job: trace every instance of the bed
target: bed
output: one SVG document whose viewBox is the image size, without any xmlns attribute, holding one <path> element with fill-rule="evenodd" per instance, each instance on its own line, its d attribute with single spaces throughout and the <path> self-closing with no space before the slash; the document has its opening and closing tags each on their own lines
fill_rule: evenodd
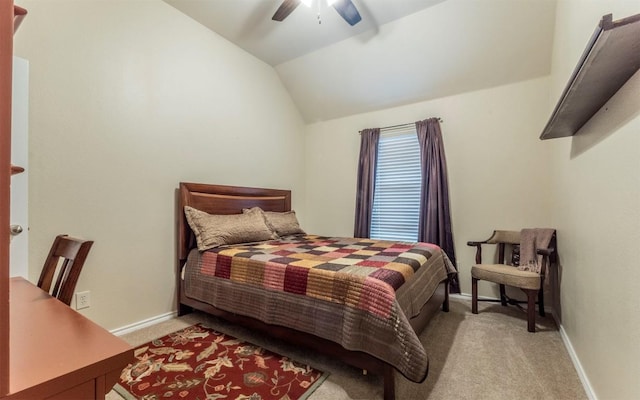
<svg viewBox="0 0 640 400">
<path fill-rule="evenodd" d="M 347 364 L 383 377 L 385 399 L 395 399 L 395 370 L 414 382 L 423 382 L 428 372 L 428 357 L 417 336 L 438 310 L 448 311 L 448 278 L 456 271 L 442 250 L 435 245 L 423 243 L 409 244 L 358 238 L 335 238 L 299 232 L 286 236 L 274 235 L 264 240 L 217 246 L 204 250 L 202 245 L 205 241 L 193 215 L 209 218 L 244 218 L 243 214 L 261 213 L 278 216 L 291 214 L 291 191 L 285 190 L 181 182 L 179 188 L 177 204 L 177 263 L 178 311 L 180 315 L 197 310 L 223 318 L 231 322 L 305 348 L 339 359 Z M 196 235 L 190 224 L 195 226 Z"/>
</svg>

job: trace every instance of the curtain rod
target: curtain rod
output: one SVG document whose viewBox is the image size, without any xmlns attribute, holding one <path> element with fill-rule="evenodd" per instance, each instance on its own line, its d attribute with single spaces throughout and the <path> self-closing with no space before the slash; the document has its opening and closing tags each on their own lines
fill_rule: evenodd
<svg viewBox="0 0 640 400">
<path fill-rule="evenodd" d="M 407 128 L 415 126 L 415 122 L 413 123 L 409 123 L 396 125 L 384 127 L 380 128 L 381 132 L 383 130 L 388 130 L 398 128 Z M 445 122 L 439 117 L 436 119 L 441 123 Z M 362 130 L 358 132 L 362 134 Z"/>
</svg>

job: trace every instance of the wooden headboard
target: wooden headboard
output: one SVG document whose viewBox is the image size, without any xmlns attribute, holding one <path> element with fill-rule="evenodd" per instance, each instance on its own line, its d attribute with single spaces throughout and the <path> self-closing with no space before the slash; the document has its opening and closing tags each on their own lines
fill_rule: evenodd
<svg viewBox="0 0 640 400">
<path fill-rule="evenodd" d="M 235 214 L 242 213 L 243 208 L 259 207 L 266 211 L 282 212 L 291 210 L 291 190 L 286 190 L 243 187 L 181 182 L 179 188 L 179 195 L 177 215 L 178 229 L 178 258 L 179 262 L 186 260 L 189 250 L 194 247 L 193 234 L 187 222 L 184 212 L 184 207 L 189 206 L 211 214 Z"/>
</svg>

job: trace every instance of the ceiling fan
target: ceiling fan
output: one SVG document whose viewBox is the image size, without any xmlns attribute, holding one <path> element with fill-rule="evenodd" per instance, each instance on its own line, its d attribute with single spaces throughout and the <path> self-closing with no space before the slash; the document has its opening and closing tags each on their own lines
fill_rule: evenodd
<svg viewBox="0 0 640 400">
<path fill-rule="evenodd" d="M 327 0 L 327 3 L 332 6 L 340 15 L 344 20 L 352 26 L 361 21 L 361 16 L 351 0 Z M 282 21 L 294 11 L 301 2 L 310 7 L 312 0 L 284 0 L 271 19 L 277 21 Z"/>
</svg>

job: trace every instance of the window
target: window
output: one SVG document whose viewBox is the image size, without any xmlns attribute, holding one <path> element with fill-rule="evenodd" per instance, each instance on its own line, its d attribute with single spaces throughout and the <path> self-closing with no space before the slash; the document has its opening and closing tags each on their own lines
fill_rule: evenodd
<svg viewBox="0 0 640 400">
<path fill-rule="evenodd" d="M 378 148 L 373 208 L 371 222 L 370 238 L 414 242 L 418 240 L 418 229 L 420 210 L 421 180 L 421 165 L 419 144 L 415 128 L 411 127 L 398 131 L 381 132 Z"/>
</svg>

